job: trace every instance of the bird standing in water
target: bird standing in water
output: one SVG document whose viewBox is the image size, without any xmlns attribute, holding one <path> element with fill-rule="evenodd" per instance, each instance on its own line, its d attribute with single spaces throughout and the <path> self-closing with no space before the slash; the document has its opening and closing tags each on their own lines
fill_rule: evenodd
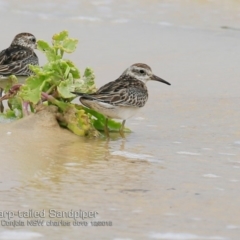
<svg viewBox="0 0 240 240">
<path fill-rule="evenodd" d="M 37 56 L 33 50 L 37 48 L 37 44 L 36 39 L 34 35 L 30 33 L 21 33 L 16 35 L 11 44 L 8 48 L 1 51 L 0 54 L 0 78 L 3 77 L 7 77 L 11 75 L 22 76 L 28 76 L 32 75 L 32 73 L 28 66 L 29 64 L 34 65 L 39 65 L 38 57 Z M 0 87 L 0 98 L 2 95 L 2 91 L 3 91 Z M 3 111 L 3 106 L 1 101 L 1 111 Z"/>
<path fill-rule="evenodd" d="M 105 131 L 106 136 L 109 137 L 109 131 L 107 126 L 108 122 L 108 118 L 123 119 L 121 127 L 119 130 L 120 135 L 124 138 L 124 125 L 127 119 L 133 116 L 138 110 L 144 106 L 148 99 L 148 92 L 146 84 L 149 80 L 153 80 L 161 82 L 166 84 L 171 85 L 171 84 L 157 76 L 153 74 L 151 69 L 148 65 L 141 63 L 136 63 L 131 66 L 125 70 L 121 76 L 116 80 L 108 83 L 100 88 L 97 92 L 90 94 L 81 93 L 77 92 L 72 92 L 72 93 L 80 96 L 80 101 L 83 105 L 100 113 L 106 116 Z"/>
</svg>

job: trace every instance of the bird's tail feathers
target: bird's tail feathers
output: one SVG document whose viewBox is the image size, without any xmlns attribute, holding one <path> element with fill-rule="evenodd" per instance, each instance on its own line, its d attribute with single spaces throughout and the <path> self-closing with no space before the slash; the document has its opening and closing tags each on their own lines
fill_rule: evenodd
<svg viewBox="0 0 240 240">
<path fill-rule="evenodd" d="M 10 69 L 9 71 L 9 66 L 7 65 L 0 65 L 0 75 L 10 75 L 11 73 Z"/>
<path fill-rule="evenodd" d="M 85 99 L 92 100 L 96 100 L 96 96 L 93 92 L 93 94 L 82 93 L 78 92 L 70 92 L 79 96 L 80 96 L 80 99 L 84 98 Z"/>
<path fill-rule="evenodd" d="M 84 93 L 76 92 L 72 92 L 70 93 L 75 94 L 79 96 L 84 96 L 86 94 Z"/>
</svg>

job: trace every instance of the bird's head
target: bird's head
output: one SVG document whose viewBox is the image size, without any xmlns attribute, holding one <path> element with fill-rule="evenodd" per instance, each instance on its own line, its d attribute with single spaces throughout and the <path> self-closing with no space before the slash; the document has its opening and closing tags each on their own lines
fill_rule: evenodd
<svg viewBox="0 0 240 240">
<path fill-rule="evenodd" d="M 137 63 L 132 65 L 127 69 L 126 69 L 122 75 L 123 77 L 124 75 L 132 77 L 141 81 L 145 83 L 149 81 L 149 80 L 153 80 L 161 82 L 166 84 L 171 85 L 171 84 L 157 76 L 153 74 L 151 69 L 148 65 L 141 63 Z"/>
<path fill-rule="evenodd" d="M 29 33 L 19 33 L 21 34 L 17 34 L 11 44 L 11 46 L 17 45 L 22 46 L 29 48 L 33 50 L 37 48 L 37 43 L 36 38 L 33 34 Z"/>
</svg>

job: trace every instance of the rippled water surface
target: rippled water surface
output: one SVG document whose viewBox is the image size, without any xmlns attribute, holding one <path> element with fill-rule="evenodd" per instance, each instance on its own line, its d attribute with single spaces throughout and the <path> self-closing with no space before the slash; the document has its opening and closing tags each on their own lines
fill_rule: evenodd
<svg viewBox="0 0 240 240">
<path fill-rule="evenodd" d="M 156 1 L 119 1 L 110 0 L 88 1 L 13 1 L 0 1 L 0 11 L 4 33 L 1 38 L 1 49 L 7 47 L 15 34 L 24 31 L 32 32 L 39 38 L 49 40 L 54 33 L 64 29 L 69 30 L 70 36 L 80 39 L 78 50 L 70 57 L 82 71 L 87 65 L 95 69 L 97 86 L 101 85 L 117 78 L 127 67 L 136 62 L 143 62 L 149 64 L 155 74 L 170 82 L 171 86 L 155 82 L 148 82 L 149 99 L 145 108 L 125 124 L 134 132 L 121 139 L 117 133 L 111 134 L 110 140 L 79 138 L 59 128 L 50 114 L 39 114 L 15 123 L 8 123 L 1 119 L 0 167 L 0 239 L 110 239 L 114 240 L 145 239 L 168 239 L 172 240 L 205 239 L 219 240 L 240 239 L 240 144 L 239 75 L 240 49 L 239 45 L 240 31 L 240 3 L 234 0 L 212 1 Z M 97 211 L 96 218 L 76 219 L 79 225 L 86 221 L 88 226 L 77 226 L 71 216 L 58 217 L 49 215 L 50 209 L 62 212 Z M 32 211 L 45 211 L 44 218 L 22 217 L 22 213 Z M 27 220 L 43 220 L 43 226 L 32 226 Z M 112 226 L 91 226 L 98 222 L 106 225 L 111 222 Z M 44 56 L 38 53 L 41 63 L 45 61 Z M 22 221 L 25 226 L 7 226 L 14 223 L 20 225 Z M 8 219 L 12 211 L 16 215 L 12 218 Z M 68 223 L 71 226 L 60 226 Z"/>
</svg>

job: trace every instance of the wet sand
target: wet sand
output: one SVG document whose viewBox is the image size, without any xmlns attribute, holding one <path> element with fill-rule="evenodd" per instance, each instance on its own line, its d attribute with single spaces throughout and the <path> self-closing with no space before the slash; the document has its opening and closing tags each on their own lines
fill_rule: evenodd
<svg viewBox="0 0 240 240">
<path fill-rule="evenodd" d="M 85 1 L 79 3 L 70 0 L 66 7 L 61 0 L 56 6 L 45 1 L 25 1 L 1 2 L 1 17 L 10 24 L 1 40 L 1 48 L 7 47 L 15 34 L 22 31 L 33 32 L 39 38 L 50 40 L 53 34 L 63 29 L 69 30 L 71 36 L 80 39 L 78 50 L 69 57 L 83 70 L 87 65 L 95 69 L 97 86 L 99 86 L 117 78 L 127 67 L 136 62 L 144 62 L 151 66 L 155 74 L 170 82 L 171 86 L 149 81 L 148 86 L 150 98 L 145 108 L 125 124 L 134 131 L 122 140 L 117 133 L 111 134 L 111 140 L 79 138 L 58 127 L 51 115 L 45 117 L 31 116 L 26 120 L 0 126 L 1 141 L 0 156 L 2 166 L 0 170 L 0 193 L 1 211 L 37 211 L 46 210 L 44 226 L 27 226 L 27 218 L 14 217 L 14 219 L 23 221 L 26 226 L 10 227 L 1 222 L 0 239 L 158 239 L 213 239 L 218 240 L 239 239 L 240 233 L 240 185 L 239 74 L 240 51 L 239 44 L 240 32 L 238 28 L 240 20 L 239 12 L 240 4 L 236 1 L 197 1 L 193 4 L 189 1 L 142 1 Z M 87 219 L 88 224 L 97 221 L 112 222 L 113 226 L 109 227 L 84 226 L 74 226 L 71 218 L 50 218 L 48 212 L 50 208 L 60 211 L 98 211 L 96 219 Z M 50 220 L 71 222 L 71 226 L 46 226 Z M 39 54 L 42 64 L 46 60 Z"/>
</svg>

